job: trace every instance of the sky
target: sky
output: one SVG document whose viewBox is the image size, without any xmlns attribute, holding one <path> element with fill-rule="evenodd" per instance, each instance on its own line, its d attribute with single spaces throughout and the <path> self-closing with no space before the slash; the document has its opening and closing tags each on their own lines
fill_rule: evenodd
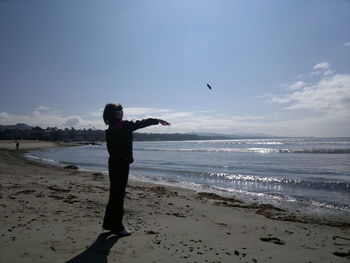
<svg viewBox="0 0 350 263">
<path fill-rule="evenodd" d="M 112 102 L 121 103 L 124 107 L 125 119 L 134 120 L 152 117 L 164 119 L 172 123 L 170 127 L 155 126 L 147 128 L 143 132 L 171 133 L 178 132 L 205 132 L 235 134 L 264 134 L 282 136 L 324 136 L 329 137 L 350 136 L 350 1 L 339 0 L 142 0 L 99 1 L 95 0 L 0 0 L 0 125 L 22 123 L 45 128 L 49 126 L 106 129 L 102 119 L 102 112 L 106 103 Z M 207 87 L 207 83 L 213 87 L 210 91 Z"/>
</svg>

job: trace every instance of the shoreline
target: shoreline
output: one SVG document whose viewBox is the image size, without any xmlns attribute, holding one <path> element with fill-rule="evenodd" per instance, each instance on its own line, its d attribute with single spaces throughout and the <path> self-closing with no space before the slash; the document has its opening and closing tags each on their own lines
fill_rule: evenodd
<svg viewBox="0 0 350 263">
<path fill-rule="evenodd" d="M 310 221 L 289 215 L 284 217 L 283 212 L 270 205 L 254 205 L 232 198 L 180 188 L 130 180 L 125 201 L 125 223 L 134 234 L 130 237 L 119 239 L 102 231 L 101 225 L 108 196 L 108 179 L 99 173 L 71 170 L 30 161 L 22 156 L 27 150 L 67 146 L 53 143 L 37 142 L 21 143 L 24 148 L 18 151 L 7 149 L 0 140 L 1 176 L 0 212 L 1 216 L 1 235 L 0 262 L 82 262 L 87 259 L 95 258 L 97 262 L 103 259 L 114 262 L 253 262 L 347 262 L 350 256 L 348 249 L 350 245 L 350 225 L 337 222 L 320 222 Z"/>
<path fill-rule="evenodd" d="M 330 225 L 331 226 L 350 226 L 350 216 L 349 212 L 344 211 L 333 208 L 329 208 L 321 206 L 314 206 L 310 204 L 297 201 L 295 202 L 281 199 L 281 200 L 276 199 L 272 200 L 267 197 L 258 197 L 247 194 L 229 192 L 223 189 L 217 189 L 210 187 L 206 187 L 202 188 L 183 184 L 180 182 L 172 182 L 157 180 L 137 178 L 130 171 L 129 180 L 129 184 L 136 183 L 143 183 L 166 187 L 178 188 L 195 193 L 206 192 L 213 194 L 211 199 L 213 199 L 216 205 L 231 207 L 238 207 L 256 210 L 264 210 L 257 212 L 267 217 L 276 220 Z M 83 142 L 64 143 L 60 142 L 58 143 L 53 143 L 57 148 L 62 147 L 67 147 L 84 146 L 90 144 Z M 38 160 L 29 157 L 21 156 L 37 164 L 47 165 L 55 167 L 64 167 L 64 165 L 60 165 Z M 81 169 L 76 166 L 78 172 L 97 173 L 105 174 L 108 181 L 108 173 L 104 172 Z M 232 203 L 232 204 L 225 202 L 225 198 L 229 197 L 238 201 Z M 27 153 L 34 149 L 28 149 Z M 72 164 L 74 169 L 75 164 Z"/>
</svg>

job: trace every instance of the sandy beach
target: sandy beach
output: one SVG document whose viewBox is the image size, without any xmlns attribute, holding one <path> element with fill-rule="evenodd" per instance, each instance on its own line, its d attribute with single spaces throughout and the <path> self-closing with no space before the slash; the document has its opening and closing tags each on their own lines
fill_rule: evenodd
<svg viewBox="0 0 350 263">
<path fill-rule="evenodd" d="M 243 203 L 233 197 L 225 197 L 167 186 L 133 181 L 129 182 L 125 204 L 125 224 L 133 234 L 129 237 L 119 238 L 102 229 L 101 225 L 108 196 L 109 178 L 99 173 L 85 172 L 39 164 L 25 159 L 22 155 L 28 150 L 41 148 L 69 146 L 51 142 L 21 141 L 20 148 L 17 152 L 13 141 L 0 141 L 0 218 L 1 222 L 0 263 L 35 262 L 116 262 L 120 263 L 129 262 L 268 262 L 350 262 L 350 225 L 339 222 L 319 222 L 288 214 L 270 205 L 257 205 Z"/>
</svg>

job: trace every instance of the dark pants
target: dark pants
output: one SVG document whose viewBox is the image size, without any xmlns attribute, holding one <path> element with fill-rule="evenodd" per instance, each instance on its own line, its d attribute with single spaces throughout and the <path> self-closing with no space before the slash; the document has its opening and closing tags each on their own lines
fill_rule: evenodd
<svg viewBox="0 0 350 263">
<path fill-rule="evenodd" d="M 124 213 L 123 209 L 124 203 L 125 189 L 128 181 L 129 167 L 129 163 L 125 162 L 113 162 L 109 159 L 109 169 L 110 187 L 110 191 L 109 198 L 104 218 L 103 227 L 104 229 L 116 231 L 123 231 L 124 227 L 122 222 Z"/>
</svg>

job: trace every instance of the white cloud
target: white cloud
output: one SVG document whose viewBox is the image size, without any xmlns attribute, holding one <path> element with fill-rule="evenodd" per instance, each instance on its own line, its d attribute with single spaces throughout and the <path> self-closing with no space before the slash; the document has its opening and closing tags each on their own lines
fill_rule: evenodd
<svg viewBox="0 0 350 263">
<path fill-rule="evenodd" d="M 36 110 L 39 111 L 45 111 L 50 110 L 50 108 L 46 106 L 41 105 L 41 106 L 36 107 Z"/>
<path fill-rule="evenodd" d="M 328 78 L 322 78 L 318 83 L 311 85 L 306 85 L 300 90 L 278 96 L 273 96 L 270 102 L 275 102 L 281 104 L 290 104 L 284 108 L 290 110 L 307 110 L 319 112 L 336 112 L 343 111 L 350 112 L 350 74 L 338 74 Z"/>
<path fill-rule="evenodd" d="M 69 116 L 61 116 L 58 112 L 54 111 L 47 111 L 49 110 L 42 111 L 34 110 L 31 114 L 25 115 L 17 115 L 11 114 L 4 112 L 0 112 L 0 124 L 5 125 L 9 125 L 19 123 L 25 123 L 32 126 L 39 126 L 44 128 L 48 126 L 53 127 L 57 127 L 61 128 L 73 126 L 79 128 L 85 128 L 98 127 L 103 128 L 104 126 L 102 120 L 85 120 L 79 116 L 75 115 Z M 38 109 L 39 107 L 35 108 Z"/>
<path fill-rule="evenodd" d="M 343 45 L 343 46 L 348 47 L 350 47 L 350 42 L 345 42 Z"/>
<path fill-rule="evenodd" d="M 101 119 L 103 115 L 103 111 L 91 111 L 90 113 L 89 111 L 87 115 L 90 117 L 95 118 L 100 117 Z"/>
<path fill-rule="evenodd" d="M 330 64 L 327 62 L 322 62 L 317 64 L 312 68 L 317 69 L 328 69 L 330 68 Z"/>
<path fill-rule="evenodd" d="M 133 117 L 140 116 L 157 114 L 167 112 L 171 111 L 168 109 L 163 109 L 147 107 L 128 107 L 124 108 L 124 114 L 127 116 L 131 116 Z"/>
<path fill-rule="evenodd" d="M 277 134 L 288 127 L 290 132 L 294 130 L 295 135 L 303 135 L 308 134 L 314 136 L 350 136 L 350 74 L 340 74 L 330 75 L 334 73 L 328 63 L 319 63 L 313 68 L 324 70 L 323 74 L 318 74 L 319 78 L 316 82 L 308 83 L 305 82 L 301 83 L 297 82 L 289 86 L 284 94 L 280 95 L 271 95 L 266 102 L 275 103 L 282 105 L 284 110 L 279 113 L 280 119 L 275 116 L 274 121 L 280 125 L 280 130 L 272 122 L 265 126 L 270 128 L 270 130 L 277 130 Z M 329 75 L 326 71 L 332 71 Z"/>
<path fill-rule="evenodd" d="M 80 125 L 78 124 L 85 122 L 78 116 L 70 116 L 70 118 L 69 116 L 63 124 L 65 126 L 71 126 L 75 127 Z"/>
<path fill-rule="evenodd" d="M 11 115 L 8 113 L 4 112 L 0 112 L 0 124 L 6 125 L 7 124 L 16 124 L 14 123 L 13 123 L 11 119 Z"/>
<path fill-rule="evenodd" d="M 329 76 L 335 73 L 335 71 L 331 69 L 330 64 L 327 62 L 322 62 L 317 64 L 312 68 L 314 69 L 311 73 L 312 76 L 322 75 L 325 76 Z"/>
<path fill-rule="evenodd" d="M 335 73 L 335 71 L 330 69 L 326 70 L 325 70 L 323 74 L 325 76 L 329 76 Z"/>
<path fill-rule="evenodd" d="M 102 118 L 103 114 L 103 108 L 101 108 L 95 111 L 90 111 L 87 113 L 87 117 L 90 118 Z"/>
<path fill-rule="evenodd" d="M 32 112 L 31 115 L 33 118 L 39 117 L 41 114 L 40 112 L 35 110 L 35 111 Z"/>
<path fill-rule="evenodd" d="M 296 90 L 301 88 L 305 86 L 305 82 L 303 81 L 298 81 L 292 84 L 287 87 L 288 90 Z"/>
</svg>

